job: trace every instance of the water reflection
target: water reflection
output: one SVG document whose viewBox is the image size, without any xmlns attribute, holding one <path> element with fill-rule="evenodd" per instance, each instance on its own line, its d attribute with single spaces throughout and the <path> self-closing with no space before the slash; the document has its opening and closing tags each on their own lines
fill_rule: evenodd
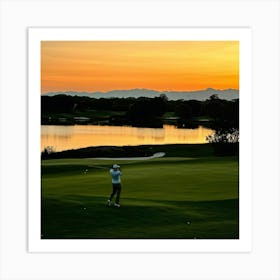
<svg viewBox="0 0 280 280">
<path fill-rule="evenodd" d="M 109 126 L 87 125 L 61 126 L 57 126 L 41 125 L 41 150 L 48 146 L 52 146 L 57 151 L 81 148 L 91 146 L 122 146 L 126 145 L 169 144 L 191 144 L 206 143 L 206 136 L 214 133 L 213 130 L 200 126 L 195 129 L 179 129 L 175 126 L 171 125 L 164 125 L 163 128 L 142 128 L 122 126 Z"/>
</svg>

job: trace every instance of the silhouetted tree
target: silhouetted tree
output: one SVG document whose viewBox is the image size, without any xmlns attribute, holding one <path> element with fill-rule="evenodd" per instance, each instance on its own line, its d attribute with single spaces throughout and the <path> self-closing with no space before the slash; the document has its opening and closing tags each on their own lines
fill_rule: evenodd
<svg viewBox="0 0 280 280">
<path fill-rule="evenodd" d="M 151 99 L 152 98 L 146 98 L 142 97 L 144 98 L 138 98 L 135 103 L 134 103 L 130 106 L 128 111 L 127 114 L 127 118 L 129 122 L 131 125 L 144 127 L 145 126 L 157 127 L 162 125 L 162 121 L 158 118 L 161 117 L 165 111 L 166 105 L 165 106 L 165 101 L 161 98 L 160 97 Z"/>
<path fill-rule="evenodd" d="M 239 151 L 239 130 L 234 128 L 230 128 L 226 129 L 225 128 L 221 128 L 215 132 L 215 134 L 207 136 L 206 139 L 209 143 L 211 143 L 213 147 L 216 154 L 221 156 L 232 155 L 237 155 Z"/>
</svg>

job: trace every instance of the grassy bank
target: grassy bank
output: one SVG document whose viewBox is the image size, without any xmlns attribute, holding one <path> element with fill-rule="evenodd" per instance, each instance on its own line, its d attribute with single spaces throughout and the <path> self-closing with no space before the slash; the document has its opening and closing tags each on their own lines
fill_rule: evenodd
<svg viewBox="0 0 280 280">
<path fill-rule="evenodd" d="M 184 152 L 174 145 L 169 145 L 160 147 L 151 147 L 167 152 L 168 157 L 142 161 L 129 160 L 120 162 L 123 174 L 122 181 L 121 209 L 106 208 L 105 203 L 111 191 L 110 177 L 108 172 L 109 168 L 116 161 L 105 161 L 90 159 L 55 159 L 42 161 L 42 238 L 131 238 L 164 238 L 231 239 L 238 238 L 239 233 L 238 218 L 238 157 L 215 157 L 211 155 L 206 145 L 197 145 L 191 149 Z M 196 156 L 200 149 L 200 156 Z"/>
<path fill-rule="evenodd" d="M 83 158 L 106 157 L 131 157 L 146 156 L 150 156 L 158 152 L 164 152 L 166 155 L 166 157 L 205 157 L 214 156 L 214 150 L 211 144 L 171 144 L 169 145 L 152 145 L 130 146 L 124 146 L 120 147 L 112 146 L 90 147 L 78 149 L 59 152 L 55 152 L 50 154 L 44 155 L 44 159 L 74 158 Z"/>
</svg>

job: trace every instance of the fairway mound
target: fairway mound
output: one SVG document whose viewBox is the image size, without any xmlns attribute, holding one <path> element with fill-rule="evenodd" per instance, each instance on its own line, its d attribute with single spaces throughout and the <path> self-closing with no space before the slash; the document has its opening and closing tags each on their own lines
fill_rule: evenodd
<svg viewBox="0 0 280 280">
<path fill-rule="evenodd" d="M 102 160 L 147 160 L 155 158 L 159 158 L 165 156 L 165 153 L 163 152 L 158 152 L 152 155 L 153 156 L 143 157 L 125 157 L 117 158 L 107 157 L 91 158 L 89 159 Z"/>
</svg>

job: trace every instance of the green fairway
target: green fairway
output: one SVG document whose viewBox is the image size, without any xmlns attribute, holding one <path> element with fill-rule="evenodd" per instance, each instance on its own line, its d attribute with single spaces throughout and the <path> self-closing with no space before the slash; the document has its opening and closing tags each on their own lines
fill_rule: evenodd
<svg viewBox="0 0 280 280">
<path fill-rule="evenodd" d="M 66 159 L 46 160 L 42 161 L 42 238 L 58 239 L 131 238 L 176 238 L 219 239 L 234 239 L 239 238 L 238 157 L 210 157 L 169 157 L 147 160 L 136 161 L 130 160 L 124 161 L 115 161 L 87 159 Z M 105 207 L 106 202 L 111 192 L 111 179 L 109 173 L 110 166 L 116 162 L 121 165 L 123 175 L 122 180 L 121 208 Z"/>
</svg>

